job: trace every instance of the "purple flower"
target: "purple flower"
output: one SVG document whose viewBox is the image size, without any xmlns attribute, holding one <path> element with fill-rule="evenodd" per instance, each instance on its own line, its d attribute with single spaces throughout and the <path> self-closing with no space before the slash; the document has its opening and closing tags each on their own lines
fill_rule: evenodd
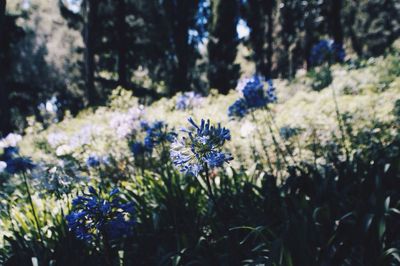
<svg viewBox="0 0 400 266">
<path fill-rule="evenodd" d="M 90 242 L 94 240 L 100 239 L 105 237 L 111 241 L 116 241 L 126 236 L 130 236 L 133 232 L 133 226 L 135 222 L 133 203 L 122 203 L 122 199 L 118 196 L 119 192 L 119 189 L 114 189 L 105 197 L 101 197 L 99 193 L 92 187 L 89 187 L 89 194 L 85 194 L 84 196 L 79 196 L 72 201 L 72 211 L 66 218 L 69 229 L 75 234 L 77 238 Z"/>
<path fill-rule="evenodd" d="M 184 172 L 197 176 L 207 166 L 210 168 L 221 167 L 226 162 L 228 162 L 233 159 L 231 155 L 222 151 L 222 148 L 226 141 L 231 140 L 230 132 L 228 129 L 224 128 L 219 124 L 216 126 L 212 126 L 209 121 L 202 120 L 199 126 L 190 117 L 188 122 L 194 127 L 189 130 L 185 130 L 188 136 L 180 139 L 176 139 L 171 146 L 170 154 L 174 165 Z"/>
</svg>

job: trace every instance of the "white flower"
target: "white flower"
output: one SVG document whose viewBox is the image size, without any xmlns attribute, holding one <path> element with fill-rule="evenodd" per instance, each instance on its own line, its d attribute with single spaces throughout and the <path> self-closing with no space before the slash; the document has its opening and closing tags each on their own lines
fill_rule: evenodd
<svg viewBox="0 0 400 266">
<path fill-rule="evenodd" d="M 3 161 L 0 161 L 0 173 L 1 173 L 6 169 L 7 165 L 7 163 Z"/>
<path fill-rule="evenodd" d="M 56 150 L 56 154 L 57 156 L 61 156 L 69 154 L 72 152 L 72 148 L 68 145 L 63 145 L 59 146 Z"/>
<path fill-rule="evenodd" d="M 54 132 L 56 133 L 52 133 L 48 134 L 47 139 L 47 141 L 52 148 L 54 148 L 58 146 L 67 141 L 67 137 L 66 134 L 59 132 Z"/>
<path fill-rule="evenodd" d="M 21 135 L 13 133 L 10 133 L 4 138 L 0 140 L 0 148 L 12 147 L 16 147 L 19 142 L 21 141 L 22 137 Z"/>
<path fill-rule="evenodd" d="M 118 138 L 122 139 L 134 134 L 139 127 L 140 126 L 140 122 L 139 121 L 143 113 L 143 109 L 133 107 L 129 109 L 127 113 L 116 113 L 110 122 L 110 127 L 114 129 L 115 129 Z"/>
</svg>

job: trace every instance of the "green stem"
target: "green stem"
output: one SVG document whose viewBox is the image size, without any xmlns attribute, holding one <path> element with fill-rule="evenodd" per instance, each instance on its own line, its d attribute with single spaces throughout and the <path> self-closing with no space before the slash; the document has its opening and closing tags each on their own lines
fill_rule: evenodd
<svg viewBox="0 0 400 266">
<path fill-rule="evenodd" d="M 41 231 L 38 219 L 35 208 L 33 202 L 29 187 L 26 176 L 25 172 L 23 172 L 22 175 L 24 183 L 28 196 L 28 198 L 31 208 L 34 218 L 35 222 L 42 245 L 44 245 L 44 240 Z"/>
<path fill-rule="evenodd" d="M 253 111 L 251 111 L 251 114 L 253 122 L 255 125 L 257 133 L 259 136 L 261 142 L 262 148 L 263 146 L 264 153 L 267 159 L 267 163 L 269 168 L 271 172 L 272 173 L 273 173 L 273 169 L 270 157 L 268 152 L 267 147 L 265 144 L 264 139 L 261 132 L 259 128 Z"/>
<path fill-rule="evenodd" d="M 278 159 L 280 154 L 287 168 L 289 165 L 287 161 L 284 153 L 280 147 L 279 143 L 278 142 L 275 137 L 275 135 L 271 126 L 270 122 L 266 120 L 266 119 L 263 115 L 264 123 L 266 124 L 271 135 L 272 140 L 275 146 L 276 151 L 278 156 L 277 155 Z"/>
<path fill-rule="evenodd" d="M 213 202 L 217 209 L 218 209 L 218 207 L 216 199 L 214 194 L 212 190 L 211 182 L 210 181 L 208 165 L 206 164 L 204 164 L 205 179 L 208 192 L 209 196 Z"/>
<path fill-rule="evenodd" d="M 332 93 L 335 106 L 335 110 L 338 122 L 339 128 L 341 133 L 341 137 L 342 145 L 345 151 L 346 157 L 346 162 L 349 158 L 349 152 L 347 148 L 346 141 L 346 136 L 344 128 L 344 123 L 341 117 L 335 91 L 333 87 L 334 86 L 331 86 L 332 90 Z"/>
<path fill-rule="evenodd" d="M 266 109 L 269 116 L 269 119 L 277 132 L 279 132 L 279 129 L 277 125 L 270 109 L 269 109 L 267 105 L 265 108 Z M 291 154 L 290 149 L 284 141 L 280 137 L 282 144 L 283 142 L 284 149 L 285 147 L 285 152 L 290 156 L 294 164 L 297 164 L 297 162 L 294 157 L 292 153 Z"/>
</svg>

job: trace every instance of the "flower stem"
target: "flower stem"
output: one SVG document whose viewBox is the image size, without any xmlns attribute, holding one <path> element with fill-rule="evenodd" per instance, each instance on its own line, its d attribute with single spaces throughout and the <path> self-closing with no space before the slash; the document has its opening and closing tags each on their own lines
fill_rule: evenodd
<svg viewBox="0 0 400 266">
<path fill-rule="evenodd" d="M 35 208 L 33 202 L 29 187 L 26 176 L 25 172 L 22 173 L 23 180 L 28 196 L 28 198 L 31 208 L 34 218 L 37 229 L 41 243 L 44 245 L 44 240 L 41 231 L 38 219 Z"/>
<path fill-rule="evenodd" d="M 269 116 L 269 121 L 270 119 L 271 123 L 275 128 L 275 131 L 276 129 L 279 133 L 279 129 L 272 114 L 271 110 L 270 110 L 267 105 L 266 109 Z M 292 153 L 289 148 L 281 138 L 281 140 L 285 149 L 285 152 L 289 155 L 292 160 L 294 164 L 297 164 L 297 162 L 294 157 Z"/>
<path fill-rule="evenodd" d="M 267 146 L 265 144 L 264 139 L 260 130 L 257 124 L 256 118 L 255 117 L 253 111 L 251 111 L 251 114 L 254 125 L 255 123 L 257 133 L 258 133 L 264 153 L 267 159 L 267 163 L 269 168 L 271 172 L 272 173 L 273 173 L 273 169 L 270 157 L 268 151 Z"/>
<path fill-rule="evenodd" d="M 332 94 L 334 102 L 336 115 L 337 116 L 338 124 L 341 134 L 341 139 L 342 145 L 345 151 L 346 157 L 346 162 L 349 158 L 349 151 L 346 144 L 346 136 L 344 128 L 344 123 L 341 116 L 341 113 L 340 113 L 337 99 L 335 91 L 333 86 L 331 86 L 332 90 Z"/>
<path fill-rule="evenodd" d="M 112 256 L 111 258 L 112 251 L 111 247 L 108 241 L 108 239 L 105 233 L 103 233 L 103 243 L 105 259 L 105 265 L 110 266 L 112 266 Z"/>
<path fill-rule="evenodd" d="M 212 190 L 211 182 L 210 181 L 208 165 L 206 164 L 204 164 L 205 179 L 209 196 L 213 202 L 217 209 L 218 209 L 218 207 L 216 199 L 214 194 Z"/>
</svg>

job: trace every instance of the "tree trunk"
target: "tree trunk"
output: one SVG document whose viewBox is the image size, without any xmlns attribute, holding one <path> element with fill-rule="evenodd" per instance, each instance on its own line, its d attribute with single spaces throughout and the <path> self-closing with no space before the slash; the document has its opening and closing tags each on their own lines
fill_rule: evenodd
<svg viewBox="0 0 400 266">
<path fill-rule="evenodd" d="M 336 43 L 343 44 L 343 30 L 341 22 L 341 17 L 342 3 L 343 5 L 342 0 L 333 0 L 331 4 L 330 17 L 330 29 L 333 39 Z"/>
<path fill-rule="evenodd" d="M 173 44 L 177 60 L 176 64 L 174 67 L 174 71 L 172 79 L 172 85 L 169 92 L 171 96 L 180 91 L 188 91 L 190 86 L 189 75 L 189 66 L 192 65 L 193 57 L 193 52 L 188 41 L 189 36 L 188 33 L 191 21 L 191 13 L 194 8 L 193 5 L 197 7 L 198 1 L 177 0 L 179 1 L 167 1 L 167 8 L 171 25 Z"/>
<path fill-rule="evenodd" d="M 354 29 L 355 18 L 357 14 L 358 4 L 356 1 L 352 1 L 351 4 L 350 8 L 349 21 L 348 20 L 349 28 L 349 33 L 352 45 L 353 50 L 354 50 L 360 58 L 362 55 L 362 46 L 356 33 Z"/>
<path fill-rule="evenodd" d="M 93 105 L 97 102 L 96 91 L 94 82 L 95 64 L 94 56 L 95 54 L 94 50 L 95 42 L 95 26 L 97 22 L 97 18 L 98 2 L 97 0 L 85 0 L 85 20 L 86 18 L 85 25 L 84 33 L 85 49 L 85 79 L 88 101 L 88 105 Z"/>
<path fill-rule="evenodd" d="M 265 68 L 264 73 L 263 73 L 265 77 L 270 78 L 271 78 L 272 59 L 273 53 L 273 10 L 274 6 L 272 1 L 268 1 L 267 8 L 267 30 L 266 37 L 267 41 L 266 60 Z"/>
<path fill-rule="evenodd" d="M 7 50 L 8 45 L 5 39 L 5 20 L 6 0 L 0 0 L 0 133 L 4 134 L 8 133 L 11 129 L 10 121 L 9 102 L 9 92 L 6 85 L 6 66 L 5 61 L 7 54 L 8 48 Z"/>
<path fill-rule="evenodd" d="M 126 10 L 125 0 L 118 0 L 118 4 L 116 9 L 117 23 L 117 31 L 118 53 L 118 85 L 123 87 L 127 87 L 127 80 L 126 55 L 127 51 L 126 42 L 124 37 L 126 33 L 126 24 L 125 20 L 126 14 L 125 8 Z"/>
</svg>

